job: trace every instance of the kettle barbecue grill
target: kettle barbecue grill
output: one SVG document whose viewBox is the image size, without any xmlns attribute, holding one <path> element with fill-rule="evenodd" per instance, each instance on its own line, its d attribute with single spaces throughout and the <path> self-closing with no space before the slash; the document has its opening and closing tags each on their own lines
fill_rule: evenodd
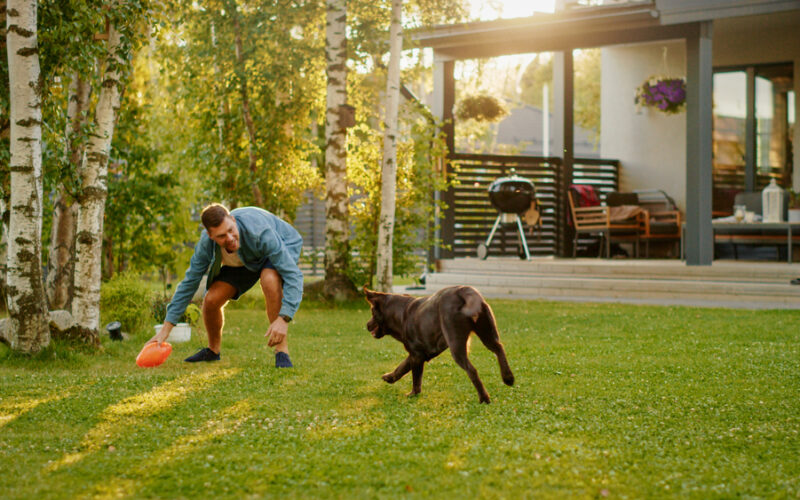
<svg viewBox="0 0 800 500">
<path fill-rule="evenodd" d="M 529 210 L 532 204 L 536 204 L 536 196 L 534 184 L 530 181 L 517 175 L 512 168 L 510 176 L 496 179 L 488 188 L 488 193 L 491 204 L 500 212 L 497 217 L 488 237 L 485 242 L 478 245 L 477 250 L 477 256 L 481 259 L 486 259 L 488 255 L 488 250 L 497 229 L 501 223 L 510 224 L 516 224 L 521 245 L 520 258 L 531 259 L 520 216 Z"/>
</svg>

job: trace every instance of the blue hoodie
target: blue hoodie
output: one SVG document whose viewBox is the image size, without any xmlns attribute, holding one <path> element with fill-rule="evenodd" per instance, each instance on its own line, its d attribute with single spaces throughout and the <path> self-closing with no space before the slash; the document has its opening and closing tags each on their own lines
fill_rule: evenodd
<svg viewBox="0 0 800 500">
<path fill-rule="evenodd" d="M 298 261 L 302 247 L 302 238 L 294 227 L 267 211 L 256 207 L 243 207 L 230 211 L 231 216 L 235 219 L 239 233 L 239 248 L 237 253 L 247 269 L 258 273 L 268 259 L 283 279 L 283 294 L 280 315 L 294 316 L 302 299 L 303 285 L 303 275 L 298 266 Z M 176 324 L 185 311 L 199 285 L 203 275 L 207 275 L 207 289 L 221 268 L 221 247 L 209 237 L 207 231 L 203 230 L 190 262 L 190 266 L 167 308 L 166 321 Z"/>
</svg>

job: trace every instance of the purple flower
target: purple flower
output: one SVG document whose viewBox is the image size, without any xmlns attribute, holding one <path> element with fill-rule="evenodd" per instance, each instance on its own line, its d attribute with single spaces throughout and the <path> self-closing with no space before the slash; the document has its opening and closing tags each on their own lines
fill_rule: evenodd
<svg viewBox="0 0 800 500">
<path fill-rule="evenodd" d="M 656 107 L 662 111 L 669 113 L 679 112 L 686 99 L 685 80 L 678 78 L 676 79 L 664 79 L 656 80 L 653 85 L 648 81 L 644 82 L 637 92 L 635 103 Z"/>
</svg>

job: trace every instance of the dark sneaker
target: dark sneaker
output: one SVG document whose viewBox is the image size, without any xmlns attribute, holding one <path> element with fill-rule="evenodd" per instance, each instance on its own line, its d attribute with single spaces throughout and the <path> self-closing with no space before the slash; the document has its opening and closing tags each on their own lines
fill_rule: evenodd
<svg viewBox="0 0 800 500">
<path fill-rule="evenodd" d="M 288 353 L 278 351 L 275 355 L 275 364 L 276 368 L 292 368 L 293 366 Z"/>
<path fill-rule="evenodd" d="M 793 279 L 789 282 L 793 285 L 800 285 L 800 278 L 796 278 L 794 279 Z"/>
<path fill-rule="evenodd" d="M 188 357 L 183 361 L 188 362 L 205 362 L 216 361 L 220 360 L 220 354 L 214 352 L 209 348 L 205 347 L 197 351 L 194 355 Z"/>
</svg>

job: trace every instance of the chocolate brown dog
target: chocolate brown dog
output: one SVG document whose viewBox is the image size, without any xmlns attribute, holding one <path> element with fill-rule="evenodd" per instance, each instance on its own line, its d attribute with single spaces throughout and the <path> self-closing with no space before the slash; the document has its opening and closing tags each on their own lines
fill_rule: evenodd
<svg viewBox="0 0 800 500">
<path fill-rule="evenodd" d="M 514 384 L 514 376 L 508 364 L 504 348 L 500 341 L 494 316 L 490 307 L 476 289 L 468 286 L 452 286 L 439 291 L 429 297 L 417 298 L 407 295 L 380 293 L 363 288 L 371 307 L 373 316 L 366 325 L 373 337 L 378 338 L 389 335 L 402 343 L 409 355 L 395 370 L 382 376 L 387 383 L 395 383 L 411 370 L 413 378 L 413 387 L 408 396 L 420 394 L 424 363 L 432 359 L 449 347 L 452 355 L 458 365 L 466 371 L 477 391 L 480 403 L 490 403 L 490 398 L 474 367 L 468 358 L 468 340 L 472 332 L 476 333 L 485 346 L 497 356 L 503 382 L 510 386 Z"/>
</svg>

